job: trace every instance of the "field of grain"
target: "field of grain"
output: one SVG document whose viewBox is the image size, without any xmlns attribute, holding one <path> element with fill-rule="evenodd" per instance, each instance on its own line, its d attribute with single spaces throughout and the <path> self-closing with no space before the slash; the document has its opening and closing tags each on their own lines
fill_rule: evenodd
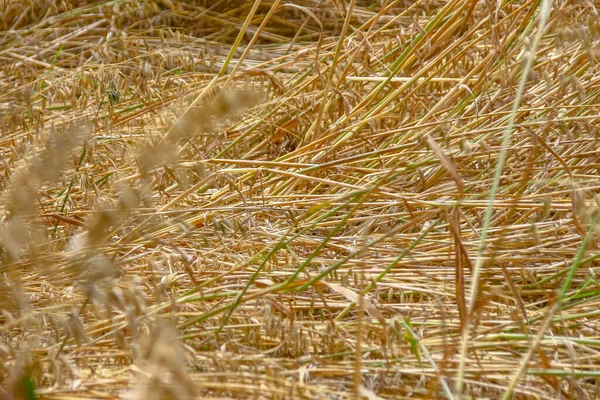
<svg viewBox="0 0 600 400">
<path fill-rule="evenodd" d="M 596 0 L 448 0 L 218 0 L 1 1 L 0 17 L 0 399 L 194 399 L 199 398 L 308 399 L 594 399 L 600 397 L 600 224 L 600 19 Z"/>
</svg>

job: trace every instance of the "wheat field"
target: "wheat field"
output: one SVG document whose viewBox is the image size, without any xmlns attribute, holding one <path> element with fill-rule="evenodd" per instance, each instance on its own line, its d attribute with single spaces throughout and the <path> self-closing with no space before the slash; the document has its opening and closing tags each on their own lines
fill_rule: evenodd
<svg viewBox="0 0 600 400">
<path fill-rule="evenodd" d="M 0 1 L 0 400 L 255 398 L 259 399 L 594 399 L 600 396 L 600 284 L 598 279 L 600 199 L 600 34 L 599 3 L 593 0 L 448 0 L 216 0 Z"/>
</svg>

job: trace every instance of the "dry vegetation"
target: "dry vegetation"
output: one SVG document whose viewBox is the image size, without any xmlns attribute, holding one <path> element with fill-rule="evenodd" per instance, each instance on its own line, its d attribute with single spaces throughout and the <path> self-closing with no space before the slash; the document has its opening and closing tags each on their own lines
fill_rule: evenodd
<svg viewBox="0 0 600 400">
<path fill-rule="evenodd" d="M 600 21 L 594 1 L 472 1 L 279 0 L 247 1 L 5 1 L 0 1 L 0 122 L 1 126 L 0 399 L 22 399 L 339 398 L 596 398 L 600 392 L 600 291 L 597 279 L 600 207 L 599 98 Z"/>
</svg>

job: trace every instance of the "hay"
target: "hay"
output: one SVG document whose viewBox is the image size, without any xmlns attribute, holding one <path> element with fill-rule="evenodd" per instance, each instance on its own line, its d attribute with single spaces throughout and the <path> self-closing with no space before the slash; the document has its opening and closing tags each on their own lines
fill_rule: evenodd
<svg viewBox="0 0 600 400">
<path fill-rule="evenodd" d="M 354 1 L 140 1 L 0 3 L 0 146 L 1 150 L 0 379 L 0 398 L 50 399 L 295 398 L 594 398 L 598 392 L 598 231 L 598 125 L 600 23 L 594 2 Z"/>
</svg>

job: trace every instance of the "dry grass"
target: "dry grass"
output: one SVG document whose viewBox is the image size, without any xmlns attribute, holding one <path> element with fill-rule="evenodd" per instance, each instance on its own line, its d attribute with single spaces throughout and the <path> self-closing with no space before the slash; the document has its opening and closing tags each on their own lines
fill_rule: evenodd
<svg viewBox="0 0 600 400">
<path fill-rule="evenodd" d="M 600 392 L 600 291 L 597 279 L 600 192 L 599 175 L 600 22 L 594 1 L 344 1 L 340 0 L 155 2 L 154 1 L 0 2 L 0 148 L 1 152 L 0 377 L 0 399 L 363 398 L 596 398 Z"/>
</svg>

